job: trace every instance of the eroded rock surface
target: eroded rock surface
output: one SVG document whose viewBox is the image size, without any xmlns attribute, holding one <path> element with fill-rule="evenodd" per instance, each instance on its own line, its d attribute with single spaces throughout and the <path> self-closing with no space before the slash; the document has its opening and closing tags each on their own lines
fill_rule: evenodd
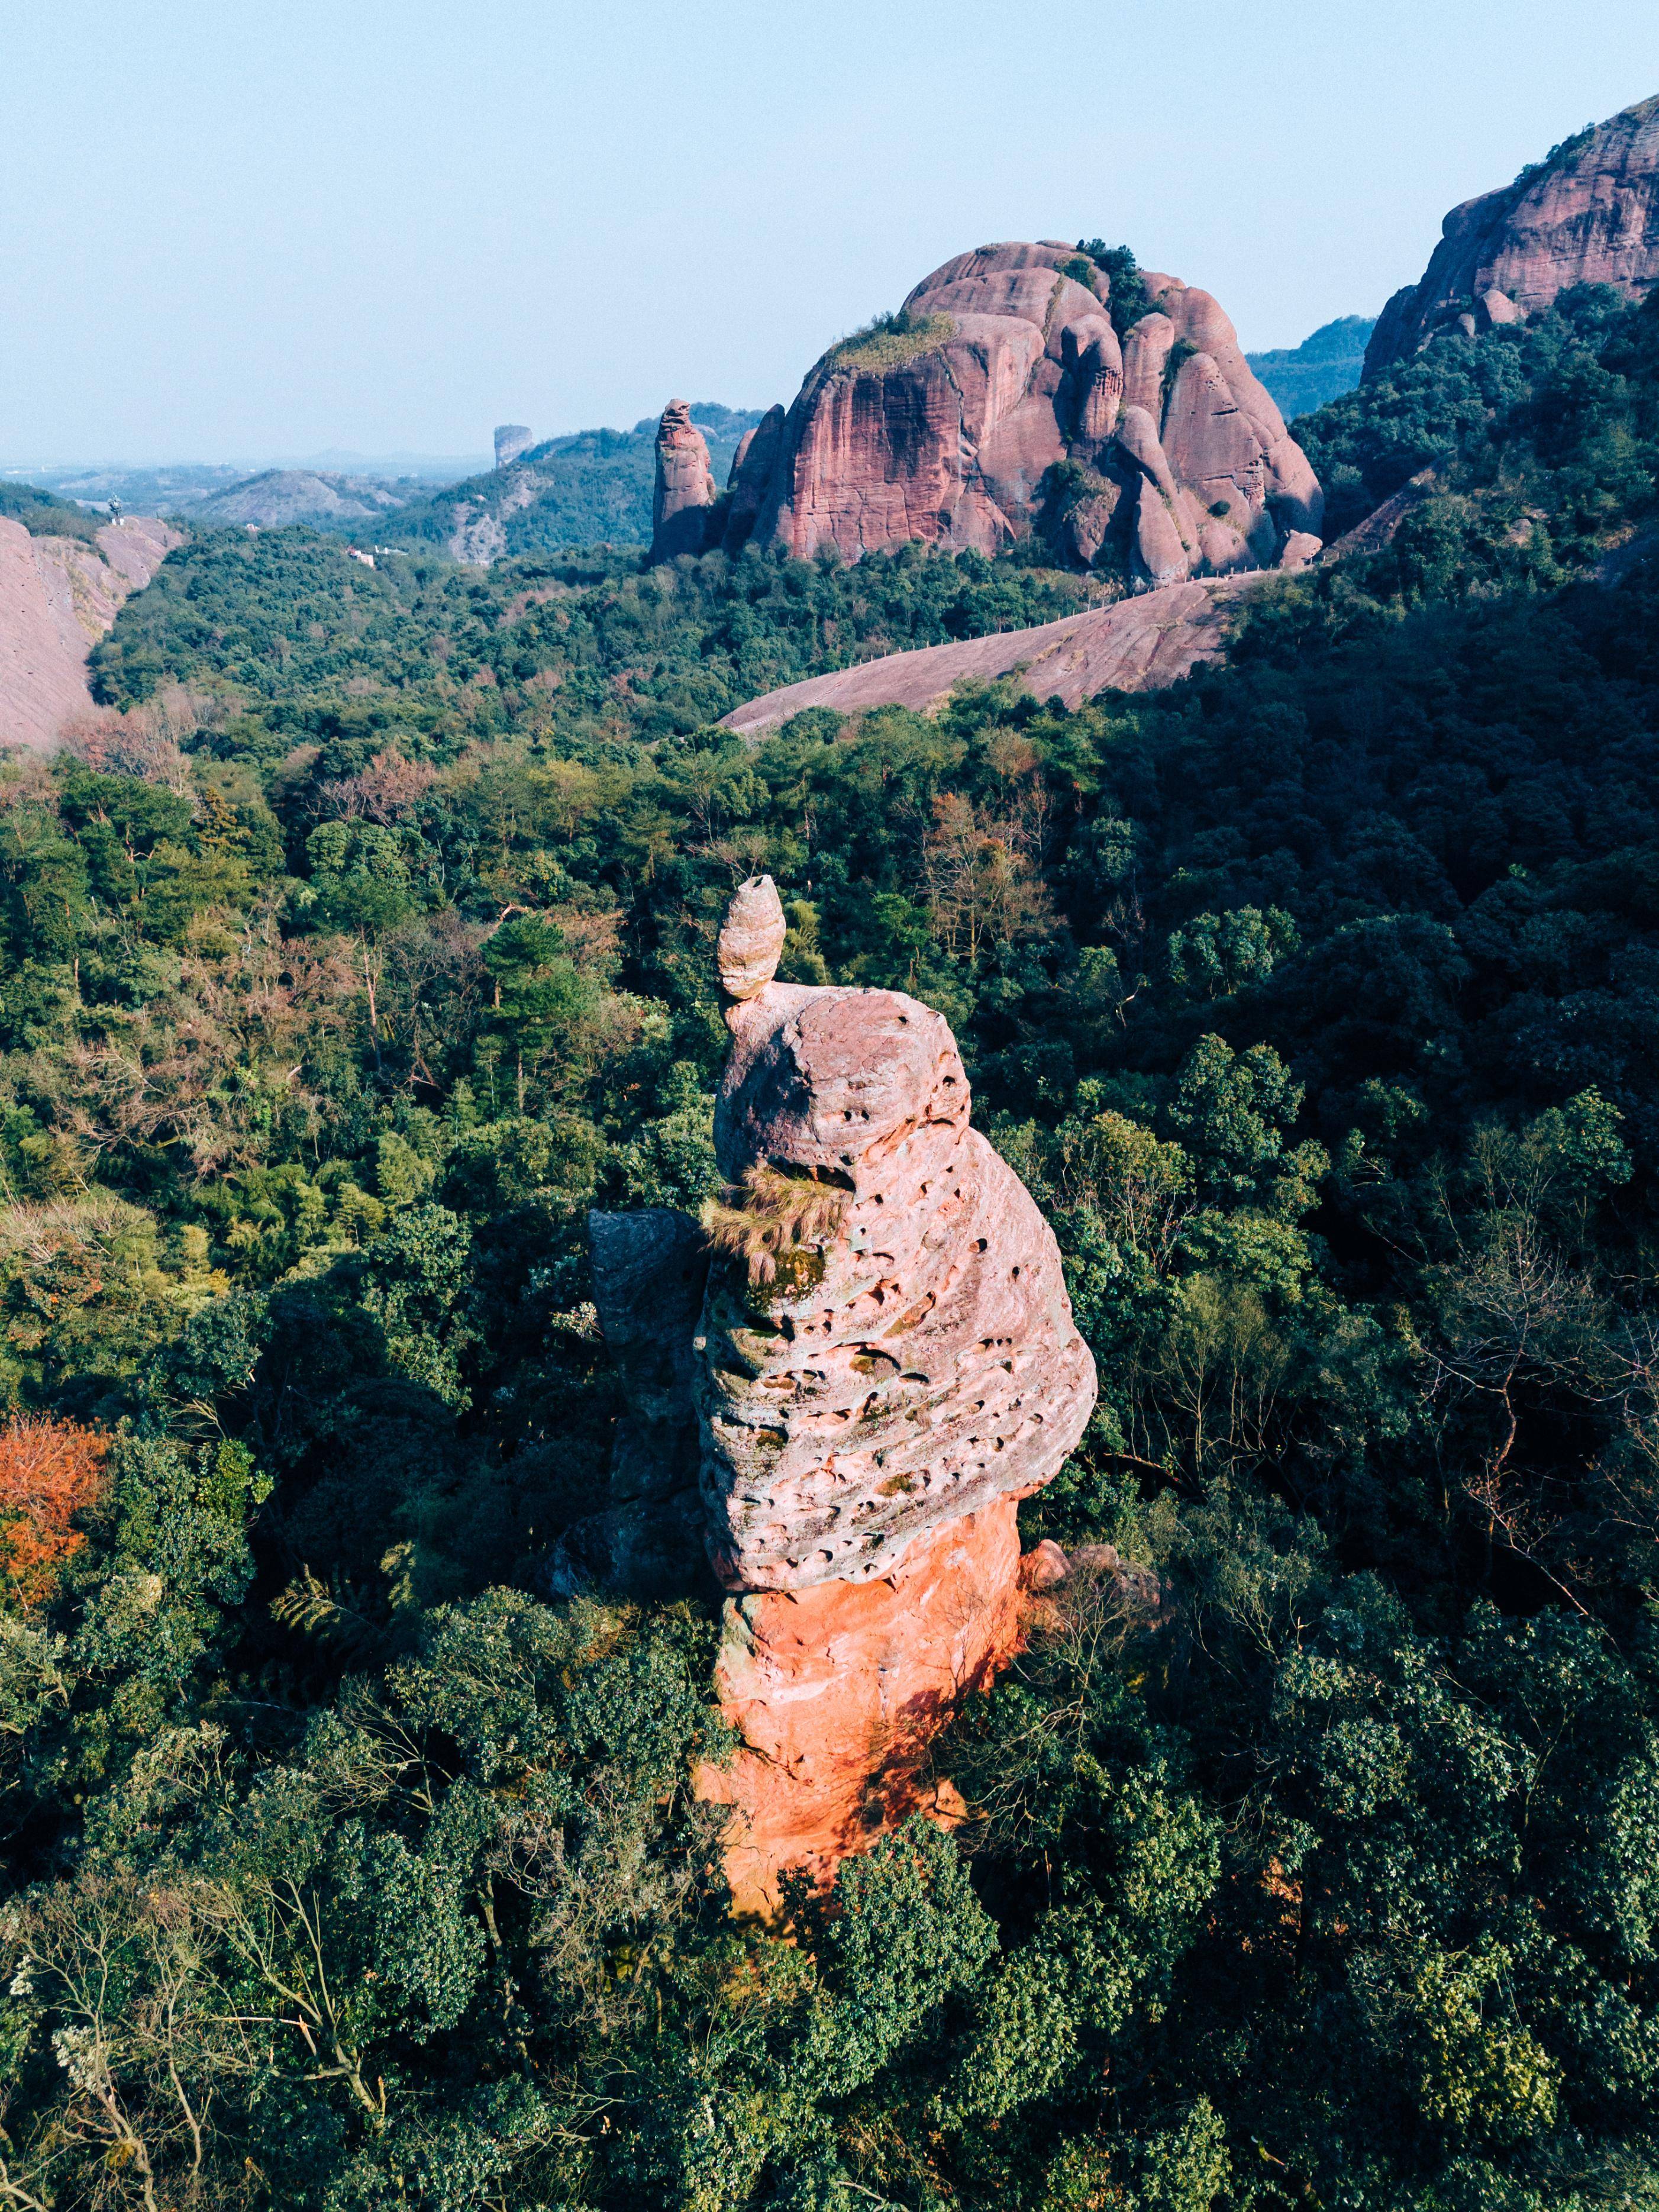
<svg viewBox="0 0 1659 2212">
<path fill-rule="evenodd" d="M 655 442 L 656 470 L 651 559 L 663 562 L 682 553 L 701 553 L 705 548 L 708 513 L 717 496 L 706 439 L 691 421 L 689 404 L 678 399 L 670 401 L 660 420 Z"/>
<path fill-rule="evenodd" d="M 90 647 L 107 632 L 126 597 L 149 582 L 169 550 L 182 542 L 179 534 L 155 519 L 134 517 L 99 529 L 95 545 L 78 538 L 31 535 L 16 521 L 0 517 L 0 744 L 23 744 L 45 751 L 55 748 L 65 722 L 94 708 L 86 668 Z"/>
<path fill-rule="evenodd" d="M 1025 1607 L 1014 1499 L 1006 1496 L 916 1541 L 889 1576 L 873 1583 L 823 1582 L 797 1591 L 757 1593 L 729 1601 L 716 1679 L 724 1715 L 741 1741 L 730 1766 L 700 1770 L 699 1795 L 734 1811 L 725 1863 L 737 1910 L 769 1918 L 778 1909 L 781 1871 L 797 1869 L 823 1887 L 839 1863 L 917 1810 L 950 1813 L 926 1771 L 932 1740 L 964 1694 L 988 1685 L 1019 1648 Z"/>
<path fill-rule="evenodd" d="M 1659 97 L 1627 108 L 1503 187 L 1455 207 L 1444 219 L 1442 238 L 1420 282 L 1394 295 L 1384 308 L 1368 345 L 1364 377 L 1373 380 L 1471 312 L 1474 327 L 1511 322 L 1547 306 L 1564 289 L 1579 283 L 1607 283 L 1638 297 L 1659 280 Z"/>
<path fill-rule="evenodd" d="M 1108 276 L 1062 245 L 1013 241 L 958 255 L 927 276 L 903 302 L 908 330 L 834 348 L 815 367 L 766 448 L 757 434 L 720 526 L 728 551 L 753 538 L 804 558 L 832 544 L 846 558 L 913 541 L 994 552 L 1028 532 L 1054 490 L 1050 471 L 1068 463 L 1085 472 L 1076 498 L 1091 505 L 1073 550 L 1092 539 L 1091 559 L 1123 566 L 1149 586 L 1220 568 L 1270 566 L 1290 532 L 1318 532 L 1323 501 L 1312 471 L 1241 351 L 1230 321 L 1210 295 L 1156 272 L 1145 278 L 1154 307 L 1121 338 L 1111 319 Z M 1206 523 L 1224 520 L 1227 531 L 1205 544 Z"/>
<path fill-rule="evenodd" d="M 743 1003 L 760 995 L 773 981 L 787 935 L 787 927 L 780 900 L 769 877 L 745 881 L 731 901 L 716 942 L 716 973 L 723 995 L 732 1002 Z"/>
<path fill-rule="evenodd" d="M 1025 1497 L 1051 1479 L 1079 1438 L 1095 1399 L 1094 1363 L 1073 1321 L 1054 1236 L 1019 1180 L 969 1122 L 970 1091 L 947 1023 L 904 993 L 769 984 L 727 1011 L 733 1047 L 717 1098 L 714 1139 L 720 1170 L 756 1219 L 799 1203 L 815 1216 L 815 1232 L 776 1255 L 769 1275 L 737 1249 L 715 1255 L 701 1321 L 696 1389 L 702 1433 L 702 1479 L 712 1563 L 727 1589 L 797 1590 L 830 1580 L 866 1582 L 891 1573 L 915 1539 L 1005 1496 Z M 744 890 L 751 902 L 776 895 L 765 878 Z M 836 1200 L 833 1229 L 823 1226 L 826 1198 Z"/>
<path fill-rule="evenodd" d="M 1022 1571 L 1017 1503 L 1053 1477 L 1081 1435 L 1095 1401 L 1094 1364 L 1073 1322 L 1054 1237 L 1016 1176 L 969 1124 L 969 1087 L 947 1024 L 905 994 L 779 984 L 775 978 L 786 924 L 775 886 L 764 877 L 740 887 L 715 949 L 732 1048 L 715 1107 L 715 1147 L 730 1200 L 705 1216 L 706 1244 L 687 1217 L 665 1211 L 591 1217 L 596 1303 L 625 1395 L 606 1508 L 566 1534 L 542 1578 L 552 1595 L 593 1584 L 624 1594 L 667 1593 L 702 1547 L 728 1592 L 716 1686 L 738 1747 L 727 1763 L 699 1770 L 699 1795 L 730 1809 L 725 1863 L 738 1909 L 772 1917 L 787 1869 L 827 1886 L 838 1863 L 918 1809 L 953 1818 L 962 1801 L 927 1778 L 930 1745 L 963 1695 L 989 1682 L 1018 1649 L 1030 1608 L 1065 1568 L 1056 1547 L 1041 1547 Z"/>
</svg>

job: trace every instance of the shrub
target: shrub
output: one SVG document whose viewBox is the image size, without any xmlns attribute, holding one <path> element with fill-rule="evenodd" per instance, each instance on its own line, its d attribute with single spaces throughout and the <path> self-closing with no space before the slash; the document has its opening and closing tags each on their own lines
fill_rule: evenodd
<svg viewBox="0 0 1659 2212">
<path fill-rule="evenodd" d="M 1126 245 L 1109 247 L 1101 238 L 1079 241 L 1079 251 L 1107 274 L 1109 288 L 1109 313 L 1117 334 L 1121 338 L 1153 306 L 1133 252 Z"/>
<path fill-rule="evenodd" d="M 0 1548 L 9 1594 L 18 1605 L 32 1609 L 46 1603 L 53 1593 L 60 1569 L 86 1540 L 72 1525 L 73 1516 L 94 1504 L 104 1487 L 103 1468 L 112 1440 L 97 1431 L 38 1417 L 19 1416 L 0 1433 Z"/>
</svg>

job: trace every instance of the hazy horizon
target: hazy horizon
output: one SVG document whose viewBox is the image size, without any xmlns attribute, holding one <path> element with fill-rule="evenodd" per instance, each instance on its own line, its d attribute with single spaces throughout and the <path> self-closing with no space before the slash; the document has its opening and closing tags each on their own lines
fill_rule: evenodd
<svg viewBox="0 0 1659 2212">
<path fill-rule="evenodd" d="M 654 415 L 671 394 L 715 395 L 732 407 L 787 400 L 823 347 L 888 307 L 950 253 L 995 237 L 1102 235 L 1218 295 L 1250 349 L 1292 345 L 1340 314 L 1371 314 L 1425 263 L 1448 207 L 1497 185 L 1580 126 L 1659 90 L 1659 15 L 1627 0 L 1587 0 L 1566 42 L 1533 36 L 1525 9 L 1406 3 L 1376 17 L 1292 1 L 1248 13 L 1200 4 L 1172 18 L 1063 0 L 1027 31 L 980 0 L 895 13 L 858 1 L 796 21 L 729 0 L 691 12 L 645 0 L 623 15 L 491 0 L 461 19 L 427 0 L 362 0 L 352 12 L 287 0 L 262 13 L 140 0 L 118 12 L 7 11 L 10 123 L 0 158 L 7 237 L 0 465 L 306 465 L 319 451 L 425 460 L 484 458 L 495 422 L 523 421 L 542 438 Z"/>
</svg>

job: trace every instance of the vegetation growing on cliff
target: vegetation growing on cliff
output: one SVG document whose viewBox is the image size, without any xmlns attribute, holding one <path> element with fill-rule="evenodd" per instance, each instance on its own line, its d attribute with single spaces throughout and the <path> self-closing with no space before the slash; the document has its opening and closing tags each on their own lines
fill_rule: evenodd
<svg viewBox="0 0 1659 2212">
<path fill-rule="evenodd" d="M 833 347 L 825 356 L 825 365 L 830 368 L 862 370 L 879 374 L 896 369 L 947 343 L 957 329 L 952 317 L 942 312 L 918 316 L 903 308 L 881 315 Z"/>
<path fill-rule="evenodd" d="M 1654 319 L 1589 308 L 1504 349 L 1455 344 L 1324 418 L 1330 453 L 1387 473 L 1431 437 L 1453 501 L 1375 560 L 1273 586 L 1227 670 L 1070 714 L 992 688 L 939 716 L 807 714 L 752 750 L 712 726 L 742 693 L 871 648 L 1058 609 L 1064 582 L 970 556 L 824 566 L 714 556 L 643 578 L 609 558 L 464 576 L 434 562 L 368 573 L 304 534 L 198 540 L 123 611 L 100 668 L 113 709 L 72 757 L 0 775 L 0 1795 L 9 1881 L 0 1917 L 0 2193 L 19 2206 L 544 2207 L 1058 2212 L 1067 2207 L 1533 2212 L 1650 2202 L 1659 2186 L 1659 1690 L 1655 1207 L 1659 1182 L 1659 580 L 1637 562 L 1615 590 L 1562 581 L 1644 515 Z M 1049 1210 L 1104 1386 L 1093 1433 L 1025 1522 L 1074 1547 L 1113 1543 L 1133 1572 L 1070 1585 L 1013 1675 L 967 1713 L 945 1757 L 973 1811 L 957 1839 L 914 1830 L 845 1869 L 834 1914 L 801 1904 L 791 1945 L 731 1923 L 691 1764 L 720 1750 L 704 1610 L 538 1599 L 534 1565 L 599 1481 L 616 1404 L 586 1298 L 584 1208 L 717 1199 L 708 1108 L 725 1040 L 712 1000 L 712 933 L 733 881 L 766 868 L 787 902 L 786 975 L 902 986 L 951 1017 L 988 1129 Z M 1510 496 L 1543 511 L 1549 559 L 1509 538 Z"/>
<path fill-rule="evenodd" d="M 1601 556 L 1612 533 L 1637 526 L 1651 512 L 1659 446 L 1659 377 L 1655 374 L 1659 318 L 1654 298 L 1633 310 L 1610 287 L 1581 286 L 1559 295 L 1547 314 L 1472 337 L 1440 337 L 1417 356 L 1297 422 L 1293 430 L 1327 489 L 1327 538 L 1334 540 L 1425 469 L 1434 471 L 1435 501 L 1403 532 L 1407 547 L 1431 534 L 1437 544 L 1411 555 L 1431 594 L 1532 581 L 1547 588 Z"/>
<path fill-rule="evenodd" d="M 1087 262 L 1103 271 L 1108 280 L 1109 298 L 1109 314 L 1119 338 L 1125 337 L 1133 326 L 1154 306 L 1133 252 L 1127 246 L 1108 246 L 1102 239 L 1079 240 L 1079 252 Z"/>
</svg>

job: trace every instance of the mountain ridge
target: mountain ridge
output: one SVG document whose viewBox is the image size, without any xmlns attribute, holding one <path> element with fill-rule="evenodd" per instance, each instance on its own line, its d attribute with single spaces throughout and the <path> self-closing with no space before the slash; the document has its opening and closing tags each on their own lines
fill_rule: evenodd
<svg viewBox="0 0 1659 2212">
<path fill-rule="evenodd" d="M 391 544 L 441 549 L 465 565 L 485 566 L 502 557 L 546 554 L 599 544 L 645 544 L 651 538 L 656 418 L 644 418 L 630 430 L 588 429 L 538 442 L 502 468 L 482 472 L 411 504 L 382 532 Z M 703 401 L 694 409 L 715 465 L 728 468 L 744 434 L 761 420 L 762 411 Z"/>
</svg>

